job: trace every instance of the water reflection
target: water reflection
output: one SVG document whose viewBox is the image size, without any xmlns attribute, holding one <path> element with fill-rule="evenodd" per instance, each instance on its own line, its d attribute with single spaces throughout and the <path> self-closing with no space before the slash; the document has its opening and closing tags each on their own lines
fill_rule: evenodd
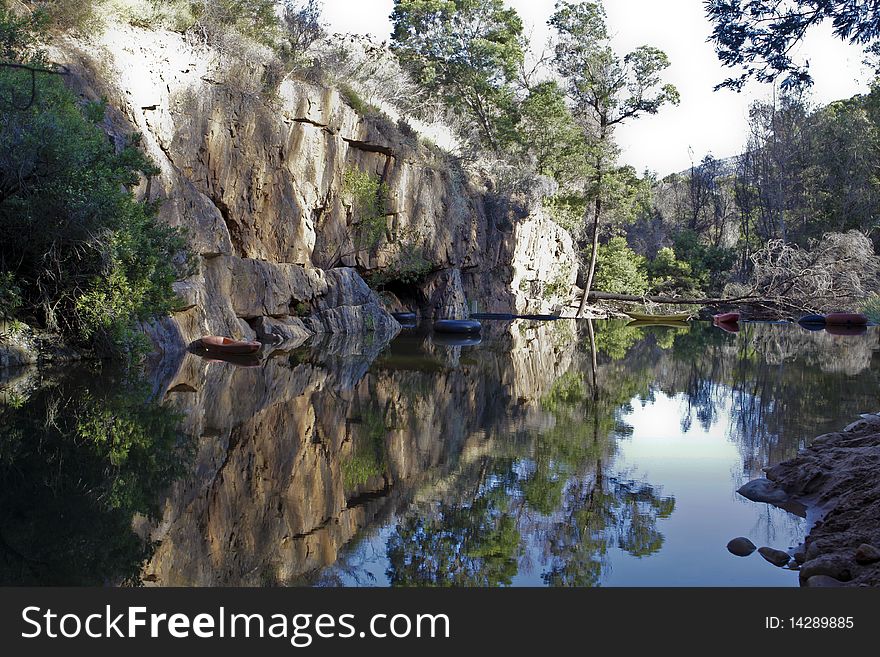
<svg viewBox="0 0 880 657">
<path fill-rule="evenodd" d="M 807 438 L 838 428 L 860 412 L 877 411 L 877 328 L 857 337 L 814 333 L 789 325 L 743 324 L 736 335 L 706 325 L 650 326 L 620 322 L 520 321 L 485 322 L 480 343 L 449 344 L 409 331 L 387 346 L 363 340 L 334 340 L 274 356 L 254 367 L 206 361 L 191 354 L 155 373 L 151 390 L 101 374 L 38 381 L 21 394 L 0 396 L 3 481 L 0 544 L 4 582 L 141 582 L 160 585 L 570 585 L 796 585 L 796 577 L 755 558 L 733 558 L 723 546 L 736 534 L 783 550 L 798 541 L 806 527 L 796 516 L 737 498 L 733 490 L 767 465 L 791 457 Z M 50 540 L 59 516 L 67 541 Z"/>
<path fill-rule="evenodd" d="M 178 414 L 151 400 L 149 387 L 143 381 L 133 380 L 118 373 L 80 368 L 73 372 L 37 372 L 33 370 L 5 379 L 0 386 L 0 584 L 90 585 L 139 583 L 142 563 L 151 556 L 152 546 L 134 530 L 133 519 L 158 515 L 159 497 L 173 480 L 187 473 L 190 463 L 187 438 L 178 431 Z"/>
</svg>

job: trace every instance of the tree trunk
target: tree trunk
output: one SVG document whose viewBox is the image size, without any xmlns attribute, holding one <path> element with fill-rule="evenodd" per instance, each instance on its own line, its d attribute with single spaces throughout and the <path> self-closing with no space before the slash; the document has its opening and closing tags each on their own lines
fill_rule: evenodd
<svg viewBox="0 0 880 657">
<path fill-rule="evenodd" d="M 603 155 L 606 139 L 608 138 L 607 119 L 606 115 L 600 115 L 599 144 L 599 149 L 596 154 L 595 200 L 591 242 L 592 246 L 588 275 L 583 294 L 576 316 L 579 317 L 583 314 L 593 282 L 598 256 L 599 229 L 602 209 Z"/>
<path fill-rule="evenodd" d="M 579 307 L 577 314 L 578 318 L 582 315 L 590 293 L 595 273 L 598 255 L 598 250 L 599 228 L 602 204 L 601 197 L 597 191 L 595 203 L 594 217 L 592 229 L 592 246 L 589 270 L 584 292 Z"/>
</svg>

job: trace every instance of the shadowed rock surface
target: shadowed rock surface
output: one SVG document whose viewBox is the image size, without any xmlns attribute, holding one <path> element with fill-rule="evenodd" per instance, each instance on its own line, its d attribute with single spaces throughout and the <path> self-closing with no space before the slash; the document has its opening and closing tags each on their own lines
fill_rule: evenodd
<svg viewBox="0 0 880 657">
<path fill-rule="evenodd" d="M 808 585 L 828 585 L 827 577 L 850 586 L 880 586 L 880 561 L 869 558 L 880 545 L 880 416 L 867 414 L 843 430 L 817 437 L 809 447 L 799 452 L 797 457 L 768 469 L 767 478 L 791 495 L 807 499 L 812 507 L 821 513 L 821 518 L 813 526 L 805 542 L 804 560 L 800 572 L 801 583 Z"/>
</svg>

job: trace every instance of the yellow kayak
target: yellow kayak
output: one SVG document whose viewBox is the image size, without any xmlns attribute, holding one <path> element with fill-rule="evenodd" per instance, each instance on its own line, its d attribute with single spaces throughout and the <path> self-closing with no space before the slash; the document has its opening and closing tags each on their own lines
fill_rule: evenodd
<svg viewBox="0 0 880 657">
<path fill-rule="evenodd" d="M 658 314 L 654 315 L 650 314 L 625 311 L 625 314 L 636 320 L 648 322 L 681 322 L 688 321 L 692 315 L 689 312 L 673 314 Z"/>
<path fill-rule="evenodd" d="M 629 327 L 659 327 L 682 328 L 686 328 L 690 325 L 685 321 L 656 321 L 632 320 L 626 325 Z"/>
</svg>

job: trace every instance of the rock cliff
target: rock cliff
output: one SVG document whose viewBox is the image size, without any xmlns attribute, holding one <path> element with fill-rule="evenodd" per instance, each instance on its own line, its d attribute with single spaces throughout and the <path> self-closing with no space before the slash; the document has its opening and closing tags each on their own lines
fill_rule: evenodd
<svg viewBox="0 0 880 657">
<path fill-rule="evenodd" d="M 418 309 L 425 318 L 460 316 L 472 307 L 491 312 L 545 312 L 563 307 L 576 277 L 571 241 L 566 233 L 545 216 L 536 202 L 514 202 L 464 171 L 455 159 L 422 139 L 405 124 L 396 124 L 378 112 L 359 113 L 335 90 L 288 78 L 272 90 L 262 84 L 262 68 L 173 33 L 113 25 L 90 41 L 66 40 L 52 55 L 72 69 L 71 84 L 86 98 L 107 98 L 108 108 L 105 129 L 117 143 L 135 131 L 162 173 L 139 187 L 139 196 L 161 202 L 161 215 L 169 224 L 186 227 L 198 258 L 196 274 L 176 285 L 182 302 L 172 317 L 146 328 L 161 351 L 176 351 L 203 334 L 226 334 L 244 338 L 295 339 L 312 333 L 374 330 L 392 336 L 398 327 L 386 310 L 402 306 Z M 372 174 L 385 185 L 385 235 L 375 247 L 354 252 L 350 247 L 354 212 L 343 191 L 343 176 L 352 169 Z M 405 251 L 418 253 L 427 271 L 416 280 L 395 280 L 395 269 Z M 362 281 L 382 274 L 385 290 L 382 301 Z"/>
</svg>

